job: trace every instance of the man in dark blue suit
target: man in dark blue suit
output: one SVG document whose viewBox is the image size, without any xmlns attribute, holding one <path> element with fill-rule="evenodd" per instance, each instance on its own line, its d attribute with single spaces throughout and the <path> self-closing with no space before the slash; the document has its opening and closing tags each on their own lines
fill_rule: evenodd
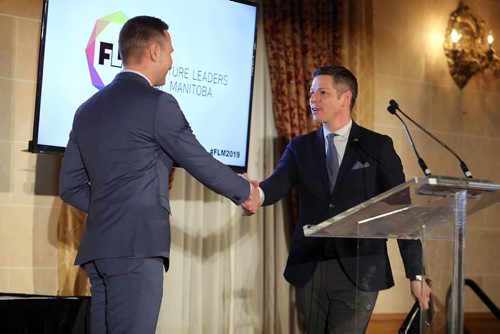
<svg viewBox="0 0 500 334">
<path fill-rule="evenodd" d="M 303 315 L 306 333 L 364 333 L 371 316 L 379 290 L 389 288 L 394 284 L 386 247 L 386 240 L 374 239 L 330 238 L 305 238 L 303 231 L 304 225 L 320 223 L 405 181 L 402 165 L 390 138 L 359 126 L 350 118 L 358 91 L 357 80 L 349 70 L 340 66 L 319 67 L 313 74 L 313 80 L 310 92 L 310 105 L 313 119 L 322 124 L 322 129 L 291 139 L 272 176 L 259 183 L 265 197 L 263 205 L 270 205 L 281 199 L 294 187 L 298 188 L 300 200 L 299 218 L 292 239 L 284 277 L 297 288 L 298 303 Z M 423 270 L 421 245 L 419 241 L 399 240 L 398 242 L 412 294 L 420 301 L 422 307 L 427 308 L 430 290 L 425 282 L 421 285 Z"/>
<path fill-rule="evenodd" d="M 258 190 L 246 180 L 212 157 L 198 142 L 174 97 L 153 87 L 164 85 L 167 73 L 172 65 L 171 54 L 173 50 L 167 24 L 156 18 L 141 16 L 129 20 L 120 31 L 119 44 L 124 69 L 110 84 L 90 98 L 77 110 L 63 162 L 60 179 L 60 191 L 62 200 L 89 214 L 75 263 L 84 267 L 90 279 L 92 299 L 91 314 L 91 333 L 155 333 L 162 296 L 163 274 L 168 268 L 170 241 L 168 183 L 170 170 L 175 162 L 209 188 L 254 213 L 260 201 Z"/>
</svg>

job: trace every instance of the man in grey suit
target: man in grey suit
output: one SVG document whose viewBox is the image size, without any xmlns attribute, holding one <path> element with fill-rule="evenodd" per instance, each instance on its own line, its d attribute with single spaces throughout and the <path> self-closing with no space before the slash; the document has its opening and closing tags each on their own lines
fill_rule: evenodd
<svg viewBox="0 0 500 334">
<path fill-rule="evenodd" d="M 119 44 L 124 70 L 108 85 L 89 99 L 77 110 L 63 162 L 60 179 L 60 192 L 62 200 L 89 214 L 75 263 L 84 267 L 90 279 L 92 299 L 91 314 L 91 333 L 155 333 L 162 296 L 163 274 L 168 268 L 170 241 L 168 185 L 169 175 L 174 161 L 206 186 L 252 212 L 257 210 L 260 199 L 257 189 L 246 180 L 212 157 L 196 139 L 175 98 L 153 87 L 165 85 L 166 75 L 172 65 L 171 54 L 173 50 L 167 24 L 157 18 L 142 16 L 130 19 L 120 31 Z"/>
</svg>

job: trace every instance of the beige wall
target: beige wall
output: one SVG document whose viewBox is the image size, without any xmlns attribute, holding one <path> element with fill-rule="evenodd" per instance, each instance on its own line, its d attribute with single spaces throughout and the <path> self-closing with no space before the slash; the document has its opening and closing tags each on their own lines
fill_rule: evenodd
<svg viewBox="0 0 500 334">
<path fill-rule="evenodd" d="M 374 0 L 375 98 L 375 130 L 391 135 L 402 158 L 407 178 L 422 174 L 399 120 L 386 111 L 390 98 L 398 101 L 401 109 L 454 149 L 468 165 L 475 177 L 500 182 L 500 80 L 489 73 L 473 77 L 462 91 L 454 83 L 449 72 L 442 45 L 449 15 L 458 6 L 458 0 Z M 500 291 L 496 286 L 500 280 L 500 261 L 497 254 L 497 244 L 500 239 L 500 205 L 472 216 L 468 221 L 466 247 L 466 277 L 476 280 L 498 305 L 500 301 Z M 457 162 L 454 157 L 414 127 L 409 127 L 420 154 L 435 175 L 463 176 Z M 407 297 L 408 291 L 397 249 L 392 243 L 391 256 L 399 285 L 390 292 L 383 293 L 377 306 L 377 312 L 397 312 L 398 308 L 407 309 L 412 302 Z M 430 241 L 427 254 L 427 267 L 429 276 L 435 281 L 436 294 L 442 294 L 447 276 L 444 272 L 451 270 L 450 243 L 444 242 L 440 245 Z M 474 13 L 485 21 L 485 28 L 493 31 L 497 39 L 493 45 L 500 51 L 500 2 L 488 0 L 465 1 Z M 478 300 L 466 289 L 465 305 L 467 311 L 485 311 Z M 438 304 L 443 302 L 442 298 L 437 299 Z"/>
<path fill-rule="evenodd" d="M 42 0 L 0 0 L 0 7 L 0 235 L 0 292 L 11 292 L 53 294 L 57 292 L 57 267 L 56 226 L 59 202 L 55 194 L 57 185 L 53 167 L 59 163 L 58 158 L 47 156 L 38 156 L 22 151 L 27 149 L 27 144 L 32 135 L 37 66 L 38 44 L 42 4 Z"/>
<path fill-rule="evenodd" d="M 474 77 L 462 91 L 458 89 L 450 77 L 442 48 L 443 36 L 449 13 L 456 8 L 457 0 L 415 0 L 374 0 L 375 28 L 375 83 L 376 95 L 375 130 L 392 135 L 396 148 L 402 157 L 407 177 L 421 175 L 400 124 L 386 112 L 387 101 L 392 98 L 397 100 L 402 108 L 456 150 L 468 164 L 475 177 L 499 182 L 500 152 L 500 79 L 494 79 L 490 74 Z M 58 158 L 51 156 L 39 156 L 24 152 L 32 133 L 38 47 L 42 0 L 0 0 L 0 291 L 45 294 L 57 294 L 57 251 L 56 247 L 57 219 L 60 202 L 56 195 Z M 467 237 L 467 276 L 476 279 L 496 303 L 500 305 L 500 291 L 494 288 L 494 283 L 500 281 L 500 262 L 494 253 L 498 247 L 494 244 L 500 237 L 498 218 L 500 211 L 498 206 L 472 218 L 469 222 Z M 412 127 L 414 137 L 422 155 L 435 174 L 461 176 L 457 162 L 448 154 Z M 411 305 L 397 250 L 391 247 L 391 256 L 396 274 L 397 286 L 381 296 L 376 312 L 402 312 Z M 483 18 L 500 39 L 500 4 L 496 1 L 467 1 L 477 15 Z M 428 255 L 429 276 L 440 278 L 439 254 L 434 248 Z M 483 310 L 475 298 L 466 293 L 468 310 Z"/>
</svg>

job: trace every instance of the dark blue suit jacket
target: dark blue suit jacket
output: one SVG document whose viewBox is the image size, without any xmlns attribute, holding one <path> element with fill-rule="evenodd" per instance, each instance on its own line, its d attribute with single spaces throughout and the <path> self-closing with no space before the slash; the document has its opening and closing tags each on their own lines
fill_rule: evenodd
<svg viewBox="0 0 500 334">
<path fill-rule="evenodd" d="M 336 238 L 332 239 L 304 237 L 303 229 L 304 225 L 317 224 L 373 197 L 405 181 L 402 164 L 394 149 L 390 137 L 379 134 L 359 126 L 353 122 L 347 146 L 339 171 L 334 191 L 330 194 L 325 159 L 325 143 L 322 129 L 291 139 L 272 176 L 259 183 L 265 194 L 265 205 L 273 204 L 289 192 L 294 185 L 299 189 L 300 207 L 298 221 L 292 238 L 289 256 L 284 276 L 292 284 L 299 287 L 304 286 L 314 273 L 317 261 L 325 260 L 330 256 L 338 257 L 341 264 L 349 278 L 362 290 L 373 291 L 388 288 L 394 284 L 386 247 L 386 239 L 366 239 Z M 398 241 L 407 277 L 422 273 L 422 249 L 419 241 Z M 357 162 L 370 167 L 352 169 Z"/>
<path fill-rule="evenodd" d="M 131 257 L 169 257 L 170 240 L 168 184 L 170 170 L 175 162 L 209 188 L 239 204 L 250 195 L 250 187 L 248 182 L 211 156 L 200 144 L 195 137 L 177 102 L 173 96 L 150 86 L 146 79 L 136 73 L 122 72 L 106 87 L 87 100 L 77 111 L 64 157 L 60 178 L 60 192 L 62 200 L 89 214 L 75 263 L 81 264 L 100 258 Z"/>
</svg>

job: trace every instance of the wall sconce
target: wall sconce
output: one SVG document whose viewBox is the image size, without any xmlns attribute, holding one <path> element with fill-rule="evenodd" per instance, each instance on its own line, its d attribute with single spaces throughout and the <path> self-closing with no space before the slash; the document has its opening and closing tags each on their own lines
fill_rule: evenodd
<svg viewBox="0 0 500 334">
<path fill-rule="evenodd" d="M 445 35 L 444 50 L 453 80 L 462 89 L 472 76 L 487 69 L 492 70 L 495 76 L 500 76 L 500 60 L 492 46 L 494 39 L 491 30 L 485 41 L 484 34 L 484 21 L 480 20 L 473 16 L 468 6 L 461 0 L 456 10 L 451 13 Z"/>
</svg>

